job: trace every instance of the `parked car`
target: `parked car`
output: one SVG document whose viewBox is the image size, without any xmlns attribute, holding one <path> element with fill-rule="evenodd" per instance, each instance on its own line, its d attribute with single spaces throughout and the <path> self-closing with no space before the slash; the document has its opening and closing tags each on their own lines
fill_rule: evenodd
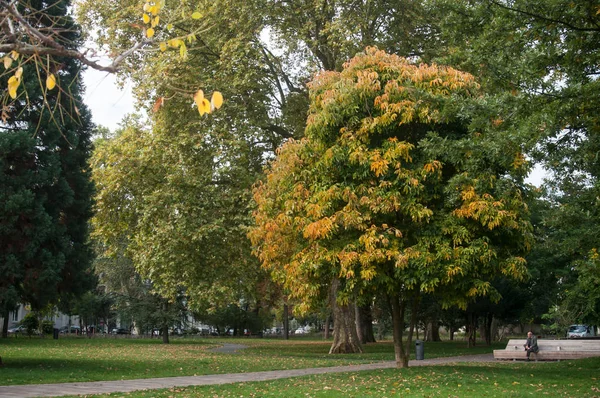
<svg viewBox="0 0 600 398">
<path fill-rule="evenodd" d="M 129 329 L 121 328 L 114 328 L 111 330 L 111 334 L 118 335 L 127 335 L 131 334 L 130 330 Z"/>
<path fill-rule="evenodd" d="M 15 326 L 7 330 L 8 334 L 15 334 L 22 333 L 26 333 L 26 329 L 25 326 L 21 325 L 22 326 Z"/>
<path fill-rule="evenodd" d="M 81 334 L 81 330 L 79 326 L 72 325 L 71 327 L 67 326 L 62 327 L 59 331 L 59 333 L 64 334 L 72 333 L 73 334 Z"/>
<path fill-rule="evenodd" d="M 569 326 L 569 328 L 567 332 L 567 338 L 579 338 L 592 337 L 595 335 L 594 330 L 594 328 L 589 326 L 590 325 L 584 325 L 581 324 L 577 325 L 573 325 Z"/>
<path fill-rule="evenodd" d="M 16 326 L 8 329 L 6 333 L 10 334 L 19 335 L 17 334 L 26 335 L 27 333 L 27 328 L 23 325 L 19 325 L 21 326 Z M 32 331 L 32 335 L 38 335 L 40 334 L 39 330 L 35 329 L 33 330 Z"/>
</svg>

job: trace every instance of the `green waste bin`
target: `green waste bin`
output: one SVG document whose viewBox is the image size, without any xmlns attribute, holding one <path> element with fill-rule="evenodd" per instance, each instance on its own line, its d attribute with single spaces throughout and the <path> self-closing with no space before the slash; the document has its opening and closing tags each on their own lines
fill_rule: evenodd
<svg viewBox="0 0 600 398">
<path fill-rule="evenodd" d="M 415 341 L 416 355 L 416 360 L 424 360 L 424 342 L 421 340 L 417 340 Z"/>
</svg>

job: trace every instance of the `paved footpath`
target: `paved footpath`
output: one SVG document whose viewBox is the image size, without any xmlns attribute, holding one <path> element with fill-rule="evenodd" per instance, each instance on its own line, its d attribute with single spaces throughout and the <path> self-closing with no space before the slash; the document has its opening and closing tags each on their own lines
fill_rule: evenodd
<svg viewBox="0 0 600 398">
<path fill-rule="evenodd" d="M 52 397 L 68 395 L 86 395 L 156 389 L 191 386 L 224 384 L 244 382 L 263 381 L 302 376 L 330 373 L 351 372 L 365 370 L 395 368 L 395 361 L 385 361 L 369 364 L 273 371 L 230 374 L 221 374 L 198 376 L 189 376 L 145 379 L 73 383 L 0 386 L 0 398 L 17 397 Z M 464 362 L 494 362 L 493 354 L 462 356 L 409 361 L 409 366 L 423 366 Z M 243 346 L 230 347 L 226 346 L 222 349 L 232 351 L 243 348 Z"/>
</svg>

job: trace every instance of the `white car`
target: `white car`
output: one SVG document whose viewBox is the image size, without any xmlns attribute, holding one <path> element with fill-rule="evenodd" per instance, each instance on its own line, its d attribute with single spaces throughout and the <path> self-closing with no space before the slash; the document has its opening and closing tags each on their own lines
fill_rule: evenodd
<svg viewBox="0 0 600 398">
<path fill-rule="evenodd" d="M 594 335 L 594 328 L 587 325 L 571 325 L 568 330 L 567 333 L 567 338 L 578 338 L 593 337 Z"/>
<path fill-rule="evenodd" d="M 22 326 L 16 326 L 8 329 L 7 332 L 8 334 L 25 333 L 26 333 L 26 330 L 25 326 L 20 325 Z"/>
</svg>

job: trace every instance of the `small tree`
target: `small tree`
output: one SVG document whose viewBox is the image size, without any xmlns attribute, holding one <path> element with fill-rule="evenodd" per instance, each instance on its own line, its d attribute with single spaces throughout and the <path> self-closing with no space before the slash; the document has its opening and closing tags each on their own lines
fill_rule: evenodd
<svg viewBox="0 0 600 398">
<path fill-rule="evenodd" d="M 39 326 L 39 322 L 37 316 L 33 313 L 28 313 L 23 319 L 20 324 L 25 327 L 26 330 L 26 334 L 31 337 L 36 331 L 37 330 Z"/>
</svg>

